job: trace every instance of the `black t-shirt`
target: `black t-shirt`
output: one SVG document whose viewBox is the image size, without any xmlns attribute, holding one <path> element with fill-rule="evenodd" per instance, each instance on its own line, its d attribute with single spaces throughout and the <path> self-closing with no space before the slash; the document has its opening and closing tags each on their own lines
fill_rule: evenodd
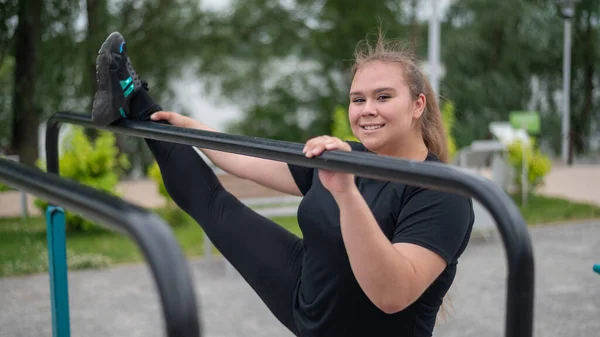
<svg viewBox="0 0 600 337">
<path fill-rule="evenodd" d="M 374 305 L 363 292 L 353 274 L 341 234 L 339 209 L 332 195 L 322 185 L 315 169 L 293 165 L 289 166 L 296 183 L 304 196 L 298 210 L 298 221 L 304 237 L 304 258 L 298 290 L 295 297 L 294 316 L 301 336 L 310 337 L 365 336 L 390 337 L 414 337 L 431 336 L 442 300 L 453 282 L 457 267 L 457 259 L 464 251 L 469 240 L 474 218 L 471 199 L 453 194 L 390 182 L 358 177 L 355 181 L 363 197 L 371 209 L 380 227 L 391 243 L 404 242 L 420 245 L 440 255 L 447 263 L 447 267 L 418 300 L 404 310 L 394 314 L 386 314 Z M 349 142 L 354 151 L 368 151 L 361 143 Z M 426 161 L 439 161 L 435 156 L 429 155 Z"/>
</svg>

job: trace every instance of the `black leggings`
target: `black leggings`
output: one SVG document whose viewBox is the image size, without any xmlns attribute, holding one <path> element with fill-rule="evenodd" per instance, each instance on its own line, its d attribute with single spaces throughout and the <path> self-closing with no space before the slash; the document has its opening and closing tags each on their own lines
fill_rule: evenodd
<svg viewBox="0 0 600 337">
<path fill-rule="evenodd" d="M 159 165 L 166 189 L 177 205 L 198 222 L 214 245 L 250 285 L 280 322 L 297 336 L 297 331 L 293 317 L 293 299 L 300 273 L 303 254 L 303 244 L 302 240 L 277 224 L 248 208 L 222 186 L 213 171 L 191 146 L 146 139 L 147 143 Z"/>
</svg>

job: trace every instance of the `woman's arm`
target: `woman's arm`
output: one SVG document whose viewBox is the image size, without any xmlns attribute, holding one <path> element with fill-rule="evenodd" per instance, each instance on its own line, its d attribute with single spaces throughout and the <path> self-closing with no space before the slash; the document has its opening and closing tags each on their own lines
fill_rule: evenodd
<svg viewBox="0 0 600 337">
<path fill-rule="evenodd" d="M 345 193 L 334 194 L 335 199 L 340 209 L 340 218 L 342 235 L 353 272 L 359 284 L 365 293 L 374 304 L 383 311 L 391 314 L 402 310 L 419 298 L 422 294 L 442 272 L 446 268 L 446 263 L 442 257 L 431 251 L 418 245 L 407 243 L 400 243 L 392 244 L 382 232 L 371 211 L 359 191 L 355 188 Z"/>
<path fill-rule="evenodd" d="M 343 172 L 319 170 L 319 177 L 325 188 L 329 190 L 336 201 L 340 212 L 340 222 L 342 235 L 353 273 L 364 292 L 375 305 L 386 313 L 393 313 L 403 310 L 417 299 L 445 269 L 446 261 L 439 255 L 423 247 L 410 243 L 402 243 L 392 244 L 382 231 L 367 204 L 354 183 L 354 176 Z M 334 150 L 351 151 L 350 145 L 334 137 L 324 136 L 309 140 L 304 148 L 304 152 L 308 158 L 320 155 L 324 150 Z"/>
<path fill-rule="evenodd" d="M 200 148 L 200 150 L 217 166 L 228 173 L 243 179 L 247 179 L 269 188 L 285 193 L 298 196 L 302 196 L 300 191 L 294 180 L 287 163 L 220 151 Z M 191 118 L 172 112 L 161 111 L 154 114 L 150 117 L 155 121 L 162 120 L 166 120 L 172 125 L 180 127 L 189 128 L 214 132 L 219 132 L 209 127 L 202 123 Z"/>
</svg>

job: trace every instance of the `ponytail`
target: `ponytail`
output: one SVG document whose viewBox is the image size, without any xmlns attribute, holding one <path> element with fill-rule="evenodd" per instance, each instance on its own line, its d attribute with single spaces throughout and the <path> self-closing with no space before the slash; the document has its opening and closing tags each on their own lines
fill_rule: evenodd
<svg viewBox="0 0 600 337">
<path fill-rule="evenodd" d="M 436 96 L 427 77 L 423 75 L 424 88 L 426 99 L 426 107 L 424 112 L 420 119 L 421 123 L 421 130 L 424 142 L 429 151 L 437 156 L 443 163 L 448 163 L 449 159 L 449 151 L 447 141 L 447 136 L 440 110 L 438 105 Z"/>
</svg>

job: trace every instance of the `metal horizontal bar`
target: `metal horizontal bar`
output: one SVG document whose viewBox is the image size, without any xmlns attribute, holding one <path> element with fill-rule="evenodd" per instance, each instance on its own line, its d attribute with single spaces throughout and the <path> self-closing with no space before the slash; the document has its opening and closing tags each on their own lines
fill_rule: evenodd
<svg viewBox="0 0 600 337">
<path fill-rule="evenodd" d="M 397 182 L 474 197 L 488 210 L 496 222 L 504 245 L 508 266 L 506 320 L 505 336 L 518 337 L 528 337 L 532 336 L 533 320 L 534 277 L 534 262 L 531 241 L 525 221 L 511 198 L 499 187 L 492 182 L 480 176 L 447 164 L 414 161 L 361 152 L 328 151 L 316 158 L 307 158 L 302 152 L 303 144 L 192 129 L 187 129 L 159 123 L 122 120 L 110 126 L 102 127 L 93 124 L 90 117 L 82 114 L 59 112 L 51 117 L 48 123 L 49 127 L 60 122 L 82 125 L 86 127 L 106 130 L 127 135 L 190 145 L 204 148 L 280 161 L 313 168 L 343 171 L 370 178 Z"/>
<path fill-rule="evenodd" d="M 139 246 L 150 267 L 162 302 L 167 336 L 183 336 L 196 337 L 202 335 L 196 303 L 196 298 L 187 262 L 169 226 L 157 216 L 141 208 L 125 202 L 118 198 L 72 181 L 20 164 L 0 158 L 0 182 L 12 187 L 20 189 L 86 217 L 102 225 L 127 235 Z"/>
</svg>

